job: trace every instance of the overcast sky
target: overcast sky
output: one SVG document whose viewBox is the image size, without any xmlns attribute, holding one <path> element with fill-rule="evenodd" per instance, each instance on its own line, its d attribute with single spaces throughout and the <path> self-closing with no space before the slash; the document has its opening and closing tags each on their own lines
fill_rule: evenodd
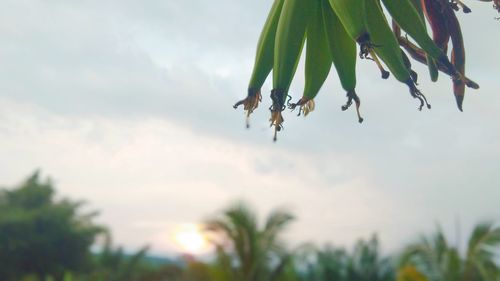
<svg viewBox="0 0 500 281">
<path fill-rule="evenodd" d="M 473 14 L 460 14 L 466 40 L 468 75 L 481 85 L 480 91 L 467 91 L 463 114 L 456 109 L 449 79 L 442 74 L 438 83 L 430 83 L 425 67 L 416 67 L 420 75 L 420 87 L 433 106 L 432 110 L 417 111 L 418 102 L 410 97 L 405 86 L 393 79 L 383 81 L 372 62 L 358 61 L 358 93 L 362 99 L 363 124 L 358 124 L 354 111 L 340 112 L 345 99 L 334 71 L 318 97 L 316 110 L 306 119 L 287 112 L 284 130 L 276 143 L 272 143 L 272 131 L 268 125 L 270 84 L 265 84 L 263 104 L 252 117 L 250 130 L 245 129 L 242 109 L 235 111 L 231 104 L 245 96 L 259 33 L 271 4 L 271 0 L 113 1 L 2 0 L 0 4 L 0 186 L 13 186 L 38 168 L 53 179 L 60 195 L 89 201 L 88 208 L 101 210 L 99 221 L 109 225 L 117 242 L 131 249 L 151 243 L 153 252 L 163 254 L 175 250 L 167 236 L 176 225 L 199 222 L 236 199 L 246 199 L 263 214 L 278 206 L 286 206 L 297 215 L 297 220 L 288 231 L 287 238 L 292 245 L 307 241 L 349 246 L 358 238 L 379 232 L 385 250 L 395 250 L 418 235 L 433 230 L 437 221 L 449 232 L 451 241 L 456 241 L 455 225 L 458 220 L 464 235 L 474 223 L 484 219 L 500 219 L 500 139 L 499 104 L 500 22 L 493 19 L 496 15 L 488 3 L 471 3 Z M 290 93 L 299 98 L 303 85 L 303 74 L 300 67 Z"/>
</svg>

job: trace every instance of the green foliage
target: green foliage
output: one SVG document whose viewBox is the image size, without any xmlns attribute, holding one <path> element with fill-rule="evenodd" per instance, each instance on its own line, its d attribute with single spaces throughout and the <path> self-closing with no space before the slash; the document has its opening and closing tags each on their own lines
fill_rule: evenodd
<svg viewBox="0 0 500 281">
<path fill-rule="evenodd" d="M 153 265 L 143 260 L 149 248 L 145 247 L 131 255 L 124 253 L 123 249 L 112 245 L 111 236 L 104 228 L 93 223 L 93 219 L 97 213 L 81 213 L 80 209 L 83 203 L 66 199 L 55 199 L 55 191 L 50 180 L 42 181 L 38 172 L 35 173 L 18 186 L 12 189 L 0 189 L 0 281 L 143 281 L 164 280 L 173 281 L 182 280 L 182 269 L 174 265 L 163 266 Z M 93 253 L 89 250 L 98 236 L 104 236 L 104 244 L 98 254 Z"/>
<path fill-rule="evenodd" d="M 328 281 L 332 280 L 339 281 L 348 281 L 352 280 L 361 281 L 377 281 L 394 280 L 394 268 L 392 263 L 389 258 L 383 257 L 380 254 L 378 239 L 374 234 L 368 241 L 362 240 L 358 240 L 351 254 L 342 248 L 335 248 L 331 245 L 327 245 L 321 249 L 315 249 L 311 251 L 306 255 L 306 259 L 302 258 L 303 263 L 306 264 L 306 272 L 302 280 Z"/>
<path fill-rule="evenodd" d="M 359 240 L 351 251 L 327 245 L 320 249 L 308 243 L 293 249 L 287 248 L 281 237 L 287 226 L 294 220 L 294 216 L 285 210 L 275 210 L 260 224 L 255 211 L 243 203 L 233 204 L 206 222 L 206 226 L 216 250 L 211 262 L 201 262 L 192 257 L 186 257 L 184 262 L 162 264 L 160 259 L 147 258 L 147 246 L 132 254 L 126 254 L 122 248 L 114 246 L 110 234 L 92 222 L 96 213 L 82 214 L 79 210 L 83 203 L 62 199 L 56 200 L 51 181 L 41 181 L 37 172 L 19 186 L 13 189 L 0 189 L 0 281 L 262 281 L 464 281 L 500 281 L 500 272 L 497 256 L 500 245 L 500 228 L 488 222 L 478 224 L 473 230 L 468 241 L 466 251 L 461 255 L 457 248 L 451 245 L 439 227 L 434 234 L 422 237 L 419 241 L 406 247 L 400 258 L 398 268 L 393 265 L 392 258 L 381 256 L 378 238 L 375 234 L 369 240 Z M 103 236 L 103 243 L 98 253 L 91 253 L 89 249 L 98 234 Z"/>
<path fill-rule="evenodd" d="M 214 280 L 211 278 L 209 265 L 193 260 L 194 261 L 189 261 L 183 275 L 183 281 L 209 281 Z"/>
<path fill-rule="evenodd" d="M 19 274 L 31 274 L 42 280 L 49 275 L 55 276 L 59 281 L 67 270 L 79 272 L 89 268 L 91 255 L 89 249 L 97 235 L 104 229 L 92 223 L 92 219 L 95 214 L 82 214 L 78 212 L 82 203 L 65 200 L 55 200 L 53 186 L 49 180 L 42 182 L 37 171 L 17 188 L 10 190 L 1 190 L 0 195 L 0 265 L 1 281 L 20 280 Z"/>
<path fill-rule="evenodd" d="M 137 252 L 131 255 L 126 255 L 121 247 L 114 248 L 112 244 L 112 240 L 109 234 L 106 234 L 103 247 L 98 254 L 94 256 L 93 270 L 89 275 L 88 280 L 125 281 L 139 280 L 139 277 L 149 272 L 154 270 L 154 267 L 146 265 L 143 260 L 149 247 L 144 247 Z"/>
<path fill-rule="evenodd" d="M 326 245 L 323 249 L 316 250 L 314 263 L 309 264 L 309 279 L 321 281 L 332 280 L 346 280 L 347 276 L 347 270 L 349 262 L 349 258 L 348 254 L 345 250 L 341 249 L 336 249 L 330 245 Z"/>
<path fill-rule="evenodd" d="M 500 245 L 500 228 L 496 227 L 490 222 L 484 222 L 475 226 L 468 242 L 465 256 L 460 256 L 459 250 L 455 247 L 449 244 L 445 236 L 440 228 L 432 235 L 427 237 L 422 237 L 420 241 L 407 247 L 402 256 L 401 261 L 402 265 L 412 265 L 429 280 L 434 281 L 452 281 L 456 280 L 469 281 L 483 281 L 498 280 L 499 268 L 495 260 L 495 253 Z"/>
<path fill-rule="evenodd" d="M 380 252 L 378 238 L 375 234 L 368 241 L 360 240 L 355 246 L 354 251 L 350 259 L 347 267 L 348 269 L 348 280 L 371 281 L 394 280 L 394 270 L 391 262 L 389 258 L 381 257 Z"/>
</svg>

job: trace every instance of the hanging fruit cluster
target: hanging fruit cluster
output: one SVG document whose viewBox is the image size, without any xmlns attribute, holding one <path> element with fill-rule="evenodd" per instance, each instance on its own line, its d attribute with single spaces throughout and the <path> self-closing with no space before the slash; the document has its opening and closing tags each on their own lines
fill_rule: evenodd
<svg viewBox="0 0 500 281">
<path fill-rule="evenodd" d="M 299 108 L 299 114 L 308 115 L 314 108 L 314 100 L 327 77 L 333 63 L 348 100 L 341 108 L 345 112 L 354 101 L 359 122 L 363 121 L 360 112 L 360 100 L 356 92 L 356 58 L 369 59 L 376 64 L 383 79 L 387 79 L 391 73 L 399 81 L 407 85 L 411 96 L 419 101 L 419 111 L 424 107 L 431 108 L 425 97 L 416 87 L 418 75 L 412 69 L 408 55 L 415 60 L 427 65 L 432 81 L 436 81 L 440 71 L 451 77 L 453 82 L 453 90 L 458 107 L 461 111 L 466 87 L 478 89 L 478 85 L 465 76 L 465 53 L 461 28 L 455 12 L 461 10 L 466 13 L 471 11 L 461 0 L 275 0 L 258 41 L 255 63 L 246 98 L 236 103 L 234 108 L 243 105 L 248 117 L 258 106 L 262 98 L 261 88 L 272 70 L 273 76 L 273 88 L 271 92 L 270 121 L 275 130 L 274 139 L 283 126 L 282 112 L 287 108 L 292 109 Z M 302 97 L 296 102 L 292 102 L 288 92 L 298 64 L 305 41 L 305 83 Z M 496 9 L 500 12 L 500 0 L 479 0 L 485 2 L 493 2 Z M 383 11 L 382 3 L 392 19 L 391 25 Z M 432 38 L 428 35 L 426 21 L 432 29 Z M 452 44 L 450 58 L 447 57 L 449 40 Z M 359 44 L 359 55 L 355 46 Z M 402 29 L 407 35 L 402 36 Z"/>
</svg>

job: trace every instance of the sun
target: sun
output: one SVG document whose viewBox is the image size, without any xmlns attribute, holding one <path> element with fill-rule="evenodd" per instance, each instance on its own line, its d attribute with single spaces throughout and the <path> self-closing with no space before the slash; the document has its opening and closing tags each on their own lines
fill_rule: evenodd
<svg viewBox="0 0 500 281">
<path fill-rule="evenodd" d="M 199 225 L 193 224 L 185 224 L 180 226 L 175 230 L 174 237 L 175 242 L 179 249 L 184 252 L 189 254 L 196 255 L 206 253 L 209 249 L 209 244 Z"/>
</svg>

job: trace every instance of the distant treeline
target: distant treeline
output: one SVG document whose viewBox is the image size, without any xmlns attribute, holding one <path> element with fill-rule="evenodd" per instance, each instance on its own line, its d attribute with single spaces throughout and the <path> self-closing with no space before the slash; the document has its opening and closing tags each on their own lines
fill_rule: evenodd
<svg viewBox="0 0 500 281">
<path fill-rule="evenodd" d="M 98 212 L 81 213 L 82 202 L 65 199 L 56 199 L 53 184 L 48 180 L 42 180 L 37 171 L 17 187 L 0 189 L 0 281 L 7 281 L 320 281 L 500 281 L 500 271 L 496 255 L 500 248 L 500 229 L 491 222 L 478 223 L 470 235 L 466 251 L 462 254 L 456 246 L 450 243 L 439 227 L 436 231 L 405 247 L 403 251 L 392 256 L 383 256 L 380 252 L 379 242 L 376 235 L 364 240 L 360 240 L 349 250 L 329 245 L 319 246 L 307 243 L 295 248 L 288 247 L 281 237 L 288 225 L 294 221 L 294 215 L 283 209 L 273 210 L 264 222 L 258 222 L 256 212 L 242 201 L 230 205 L 216 216 L 204 222 L 205 230 L 210 236 L 215 249 L 214 258 L 209 262 L 202 262 L 193 257 L 186 257 L 180 262 L 170 262 L 148 257 L 146 247 L 133 254 L 125 254 L 121 248 L 113 245 L 109 231 L 104 227 L 93 222 Z M 90 248 L 100 240 L 100 251 L 92 254 Z"/>
</svg>

